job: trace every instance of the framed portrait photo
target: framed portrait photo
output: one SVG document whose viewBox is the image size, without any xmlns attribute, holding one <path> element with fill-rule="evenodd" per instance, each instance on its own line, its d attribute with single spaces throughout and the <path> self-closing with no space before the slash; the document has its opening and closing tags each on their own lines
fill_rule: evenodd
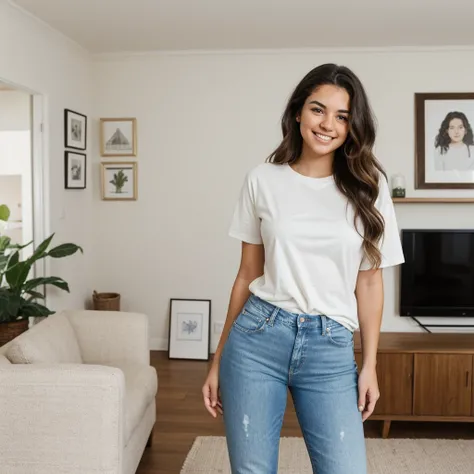
<svg viewBox="0 0 474 474">
<path fill-rule="evenodd" d="M 138 195 L 137 182 L 137 162 L 101 162 L 101 184 L 102 200 L 137 200 Z"/>
<path fill-rule="evenodd" d="M 64 111 L 64 135 L 65 147 L 81 150 L 86 150 L 87 142 L 87 117 L 84 115 L 66 108 Z"/>
<path fill-rule="evenodd" d="M 474 138 L 473 134 L 474 118 L 474 93 L 416 93 L 415 98 L 415 119 L 416 126 L 415 149 L 415 187 L 419 189 L 474 189 Z"/>
<path fill-rule="evenodd" d="M 65 151 L 65 189 L 86 189 L 86 155 L 82 153 L 67 151 Z"/>
<path fill-rule="evenodd" d="M 100 118 L 100 148 L 101 156 L 107 157 L 126 156 L 136 156 L 137 152 L 137 126 L 135 118 Z"/>
<path fill-rule="evenodd" d="M 204 299 L 170 299 L 170 306 L 169 333 L 169 342 L 168 355 L 170 359 L 182 359 L 209 360 L 210 350 L 210 333 L 211 301 Z"/>
</svg>

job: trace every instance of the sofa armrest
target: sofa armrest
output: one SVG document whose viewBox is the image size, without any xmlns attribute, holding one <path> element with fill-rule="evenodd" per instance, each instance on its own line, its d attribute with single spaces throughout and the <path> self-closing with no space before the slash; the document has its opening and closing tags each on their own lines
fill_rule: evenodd
<svg viewBox="0 0 474 474">
<path fill-rule="evenodd" d="M 128 363 L 150 364 L 150 356 L 148 326 L 148 319 L 146 315 L 138 313 L 114 311 L 79 310 L 81 311 L 64 311 L 75 331 L 81 352 L 83 362 L 87 364 L 110 365 Z"/>
<path fill-rule="evenodd" d="M 11 362 L 6 358 L 4 354 L 0 353 L 0 367 L 5 367 L 5 366 L 9 367 L 11 364 Z"/>
<path fill-rule="evenodd" d="M 0 367 L 0 446 L 1 472 L 12 474 L 99 474 L 118 474 L 122 472 L 122 456 L 124 436 L 124 400 L 125 384 L 123 372 L 117 368 L 69 364 L 59 365 L 25 364 L 13 364 L 9 367 Z"/>
</svg>

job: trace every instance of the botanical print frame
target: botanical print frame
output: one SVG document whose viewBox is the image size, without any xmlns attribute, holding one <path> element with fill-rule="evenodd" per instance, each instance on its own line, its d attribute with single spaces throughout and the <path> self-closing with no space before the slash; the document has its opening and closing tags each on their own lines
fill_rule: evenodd
<svg viewBox="0 0 474 474">
<path fill-rule="evenodd" d="M 65 148 L 69 148 L 81 150 L 86 150 L 87 142 L 87 117 L 84 115 L 69 109 L 64 109 L 64 138 Z"/>
<path fill-rule="evenodd" d="M 86 155 L 87 154 L 69 151 L 65 151 L 65 160 L 64 164 L 65 178 L 65 189 L 86 189 L 86 182 L 87 162 Z"/>
<path fill-rule="evenodd" d="M 100 150 L 101 156 L 107 157 L 126 156 L 136 156 L 137 152 L 137 124 L 135 118 L 100 118 Z"/>
<path fill-rule="evenodd" d="M 415 121 L 416 125 L 415 164 L 415 187 L 419 189 L 474 189 L 474 138 L 473 134 L 474 120 L 474 93 L 415 93 Z"/>
<path fill-rule="evenodd" d="M 101 184 L 102 200 L 137 200 L 138 192 L 137 163 L 135 162 L 101 162 Z"/>
<path fill-rule="evenodd" d="M 203 299 L 177 299 L 171 298 L 170 303 L 169 332 L 169 340 L 168 355 L 169 359 L 204 360 L 209 360 L 210 354 L 210 342 L 211 300 Z"/>
</svg>

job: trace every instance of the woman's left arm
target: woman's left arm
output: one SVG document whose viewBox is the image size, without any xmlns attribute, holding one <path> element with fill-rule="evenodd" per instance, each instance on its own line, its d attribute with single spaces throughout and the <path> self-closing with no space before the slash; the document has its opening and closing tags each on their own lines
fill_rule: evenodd
<svg viewBox="0 0 474 474">
<path fill-rule="evenodd" d="M 384 298 L 382 270 L 378 269 L 376 270 L 369 270 L 359 271 L 357 281 L 355 294 L 357 299 L 358 315 L 360 331 L 362 351 L 362 367 L 360 370 L 358 382 L 358 389 L 359 393 L 358 404 L 359 409 L 362 413 L 362 418 L 364 422 L 373 412 L 377 401 L 380 395 L 376 373 L 377 353 L 382 317 Z"/>
</svg>

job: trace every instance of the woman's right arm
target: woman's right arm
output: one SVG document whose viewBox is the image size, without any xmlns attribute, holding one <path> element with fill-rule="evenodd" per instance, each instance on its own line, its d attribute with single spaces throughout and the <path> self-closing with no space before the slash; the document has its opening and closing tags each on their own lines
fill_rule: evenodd
<svg viewBox="0 0 474 474">
<path fill-rule="evenodd" d="M 250 295 L 249 286 L 251 282 L 263 274 L 264 264 L 264 246 L 261 244 L 253 244 L 242 242 L 241 260 L 237 276 L 232 288 L 226 319 L 219 343 L 213 359 L 213 366 L 218 366 L 220 361 L 221 354 L 233 323 L 239 314 Z"/>
<path fill-rule="evenodd" d="M 240 313 L 246 301 L 250 295 L 249 286 L 252 281 L 263 274 L 264 262 L 264 248 L 262 244 L 250 244 L 243 241 L 241 260 L 238 273 L 232 288 L 226 319 L 219 343 L 214 356 L 212 364 L 205 382 L 202 389 L 205 407 L 213 417 L 217 417 L 218 412 L 222 414 L 222 405 L 219 395 L 219 365 L 222 351 L 228 337 L 231 328 L 234 321 Z"/>
</svg>

